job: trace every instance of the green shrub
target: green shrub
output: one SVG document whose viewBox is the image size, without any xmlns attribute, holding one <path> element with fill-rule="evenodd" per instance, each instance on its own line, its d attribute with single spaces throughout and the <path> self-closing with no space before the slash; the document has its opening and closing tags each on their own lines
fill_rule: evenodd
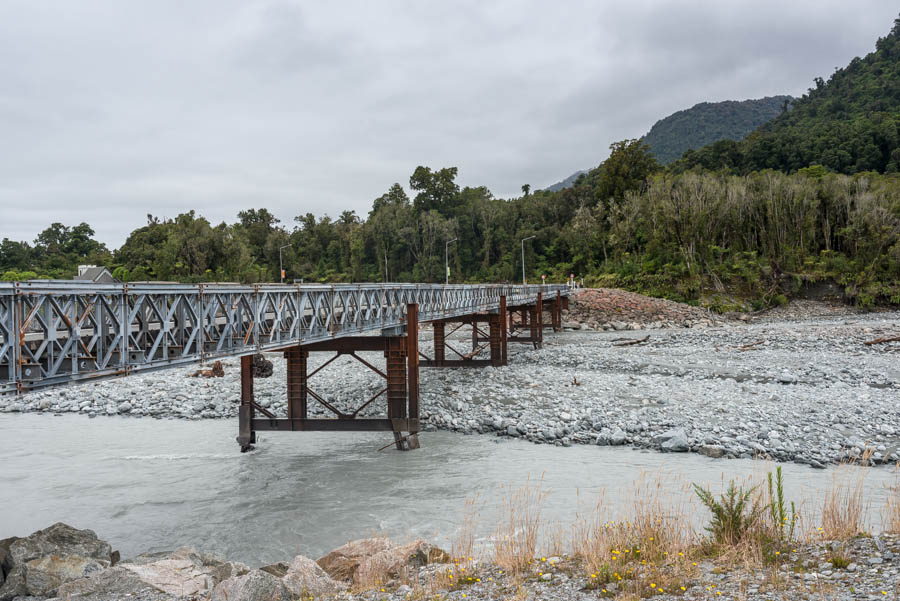
<svg viewBox="0 0 900 601">
<path fill-rule="evenodd" d="M 764 509 L 753 496 L 756 486 L 745 489 L 741 486 L 736 486 L 732 479 L 725 492 L 717 499 L 709 490 L 694 484 L 695 491 L 702 504 L 712 513 L 712 519 L 706 529 L 711 535 L 713 541 L 719 544 L 734 545 L 744 540 L 760 523 Z"/>
<path fill-rule="evenodd" d="M 774 476 L 771 471 L 767 475 L 769 502 L 769 513 L 773 528 L 779 541 L 786 542 L 792 541 L 798 517 L 794 501 L 790 501 L 790 515 L 787 511 L 787 503 L 784 496 L 782 467 L 777 466 Z"/>
</svg>

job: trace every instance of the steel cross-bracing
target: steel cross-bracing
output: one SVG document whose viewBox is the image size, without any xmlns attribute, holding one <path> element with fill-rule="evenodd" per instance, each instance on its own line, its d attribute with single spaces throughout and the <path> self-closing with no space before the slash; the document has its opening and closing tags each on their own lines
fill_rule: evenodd
<svg viewBox="0 0 900 601">
<path fill-rule="evenodd" d="M 0 282 L 0 393 L 17 393 L 44 387 L 163 369 L 224 357 L 245 356 L 406 327 L 408 306 L 417 305 L 416 323 L 456 318 L 499 310 L 502 298 L 508 307 L 544 306 L 540 299 L 557 298 L 570 292 L 565 285 L 429 285 L 423 284 L 265 285 L 210 284 L 188 285 L 163 283 L 99 284 L 71 281 L 32 281 L 24 282 Z"/>
</svg>

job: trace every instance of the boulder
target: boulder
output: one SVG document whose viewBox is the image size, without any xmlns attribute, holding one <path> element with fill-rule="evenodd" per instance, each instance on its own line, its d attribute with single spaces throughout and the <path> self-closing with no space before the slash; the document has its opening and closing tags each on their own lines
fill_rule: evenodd
<svg viewBox="0 0 900 601">
<path fill-rule="evenodd" d="M 18 571 L 24 578 L 25 589 L 29 595 L 38 596 L 49 596 L 54 595 L 60 586 L 69 581 L 83 578 L 102 571 L 108 567 L 109 563 L 74 555 L 67 555 L 63 556 L 49 555 L 26 562 L 22 568 L 16 567 L 12 573 L 14 575 Z"/>
<path fill-rule="evenodd" d="M 0 541 L 0 585 L 2 585 L 5 580 L 5 575 L 12 570 L 12 562 L 11 557 L 9 554 L 9 548 L 11 544 L 18 540 L 18 537 L 13 537 L 1 540 Z"/>
<path fill-rule="evenodd" d="M 719 458 L 723 457 L 726 451 L 724 447 L 720 445 L 705 445 L 700 448 L 698 452 L 703 455 L 713 458 Z"/>
<path fill-rule="evenodd" d="M 288 601 L 292 598 L 290 592 L 282 581 L 270 573 L 257 569 L 243 575 L 229 578 L 217 584 L 211 594 L 210 601 Z"/>
<path fill-rule="evenodd" d="M 672 432 L 670 436 L 661 443 L 660 447 L 663 452 L 685 452 L 690 449 L 687 436 L 683 429 L 679 429 Z"/>
<path fill-rule="evenodd" d="M 358 571 L 355 578 L 356 582 L 363 584 L 371 584 L 405 575 L 426 565 L 436 563 L 448 563 L 451 558 L 446 552 L 424 541 L 417 540 L 408 544 L 387 549 L 365 558 L 360 562 Z"/>
<path fill-rule="evenodd" d="M 626 440 L 626 433 L 622 429 L 617 427 L 615 431 L 609 436 L 608 441 L 610 445 L 618 446 L 624 444 Z"/>
<path fill-rule="evenodd" d="M 317 597 L 324 595 L 332 595 L 346 589 L 346 585 L 332 579 L 322 567 L 313 560 L 302 555 L 293 558 L 281 580 L 295 598 L 306 598 L 310 596 Z"/>
<path fill-rule="evenodd" d="M 386 538 L 367 538 L 349 542 L 318 559 L 317 562 L 333 579 L 347 581 L 353 580 L 359 568 L 360 561 L 364 558 L 388 549 L 393 546 L 390 540 Z"/>
<path fill-rule="evenodd" d="M 57 592 L 57 596 L 64 599 L 77 596 L 94 595 L 100 595 L 118 597 L 130 596 L 146 592 L 162 592 L 161 590 L 143 581 L 133 572 L 121 567 L 111 567 L 86 577 L 66 582 L 61 585 Z"/>
<path fill-rule="evenodd" d="M 96 534 L 90 530 L 80 530 L 62 523 L 57 523 L 45 529 L 38 531 L 27 537 L 15 540 L 9 546 L 9 556 L 13 566 L 33 559 L 50 555 L 76 555 L 101 561 L 110 562 L 111 547 L 108 543 L 97 538 Z"/>
<path fill-rule="evenodd" d="M 278 578 L 283 578 L 287 573 L 290 567 L 289 563 L 283 561 L 258 568 L 261 570 L 268 573 L 273 575 Z"/>
<path fill-rule="evenodd" d="M 243 575 L 249 572 L 249 568 L 245 565 L 235 562 L 228 562 L 215 555 L 203 553 L 191 548 L 185 547 L 169 552 L 145 554 L 119 564 L 123 568 L 135 574 L 140 580 L 153 587 L 175 596 L 185 596 L 206 595 L 219 583 L 230 578 Z"/>
<path fill-rule="evenodd" d="M 86 577 L 111 566 L 111 549 L 109 544 L 97 538 L 92 530 L 79 530 L 62 523 L 58 523 L 24 538 L 3 540 L 0 547 L 4 548 L 2 561 L 4 578 L 0 587 L 0 601 L 4 601 L 19 596 L 53 596 L 61 584 L 68 581 Z"/>
</svg>

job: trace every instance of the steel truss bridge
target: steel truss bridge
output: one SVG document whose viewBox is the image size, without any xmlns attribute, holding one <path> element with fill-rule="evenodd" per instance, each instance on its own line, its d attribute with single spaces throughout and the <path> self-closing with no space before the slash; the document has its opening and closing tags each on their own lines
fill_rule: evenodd
<svg viewBox="0 0 900 601">
<path fill-rule="evenodd" d="M 423 284 L 265 285 L 207 284 L 191 285 L 160 283 L 105 284 L 55 281 L 0 282 L 0 394 L 15 394 L 46 387 L 127 375 L 231 357 L 242 357 L 239 442 L 243 451 L 251 448 L 257 430 L 393 430 L 398 449 L 418 447 L 418 368 L 506 364 L 508 340 L 541 346 L 545 311 L 550 310 L 550 326 L 558 331 L 570 288 L 564 285 L 427 285 Z M 351 414 L 340 410 L 308 388 L 307 356 L 317 350 L 350 355 L 386 379 L 386 388 Z M 252 355 L 262 352 L 283 352 L 287 359 L 288 416 L 280 418 L 258 405 L 253 398 Z M 461 353 L 446 343 L 445 327 L 472 326 L 472 352 Z M 381 395 L 388 396 L 387 419 L 360 419 L 357 414 Z M 433 358 L 418 350 L 419 323 L 431 323 L 435 333 Z M 335 419 L 307 419 L 307 399 L 319 402 L 335 414 Z M 356 351 L 384 351 L 387 363 L 383 372 L 357 355 Z M 489 348 L 491 360 L 477 359 L 477 354 Z M 447 349 L 459 357 L 447 359 Z"/>
</svg>

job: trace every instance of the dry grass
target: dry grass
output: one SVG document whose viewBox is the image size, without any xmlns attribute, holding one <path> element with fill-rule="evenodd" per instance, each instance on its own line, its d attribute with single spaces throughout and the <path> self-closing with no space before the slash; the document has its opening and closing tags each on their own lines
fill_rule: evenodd
<svg viewBox="0 0 900 601">
<path fill-rule="evenodd" d="M 615 503 L 608 503 L 606 494 L 577 517 L 571 530 L 558 523 L 548 526 L 541 518 L 547 493 L 542 480 L 528 483 L 522 488 L 501 490 L 502 513 L 493 537 L 493 560 L 508 585 L 518 586 L 521 593 L 528 574 L 537 574 L 540 567 L 538 544 L 548 556 L 565 556 L 568 549 L 574 556 L 560 565 L 568 574 L 586 577 L 587 585 L 601 596 L 633 601 L 663 594 L 679 595 L 696 583 L 700 575 L 699 562 L 712 560 L 723 569 L 739 566 L 756 571 L 761 567 L 772 574 L 758 572 L 766 587 L 777 590 L 786 586 L 777 570 L 794 545 L 790 524 L 799 518 L 797 509 L 783 494 L 777 481 L 770 487 L 766 473 L 758 473 L 743 482 L 744 490 L 753 490 L 752 502 L 766 510 L 748 527 L 747 534 L 732 542 L 714 544 L 710 538 L 700 536 L 693 528 L 695 512 L 702 507 L 683 478 L 662 473 L 642 473 L 634 483 L 617 493 Z M 821 526 L 815 529 L 817 539 L 840 541 L 865 532 L 869 505 L 865 493 L 866 468 L 860 467 L 871 455 L 867 452 L 858 461 L 837 468 L 823 504 Z M 417 585 L 418 578 L 403 579 L 413 585 L 414 595 L 431 595 L 444 591 L 460 591 L 478 582 L 479 572 L 485 574 L 476 546 L 476 534 L 481 515 L 478 499 L 467 500 L 463 520 L 452 543 L 452 563 L 429 571 L 428 581 Z M 900 533 L 900 470 L 883 514 L 884 529 Z M 829 547 L 828 559 L 838 570 L 850 560 L 841 545 Z M 611 505 L 623 509 L 613 512 Z"/>
<path fill-rule="evenodd" d="M 471 562 L 475 553 L 475 541 L 477 529 L 481 519 L 480 512 L 480 503 L 478 497 L 467 500 L 464 509 L 463 520 L 452 543 L 451 554 L 455 561 L 463 560 Z"/>
<path fill-rule="evenodd" d="M 543 529 L 548 533 L 544 536 L 547 547 L 547 552 L 549 556 L 563 556 L 567 554 L 570 547 L 569 535 L 570 529 L 558 521 L 556 521 Z"/>
<path fill-rule="evenodd" d="M 668 592 L 680 592 L 683 584 L 696 569 L 696 564 L 690 559 L 698 538 L 691 525 L 694 507 L 684 500 L 689 498 L 687 482 L 661 474 L 643 474 L 632 486 L 621 494 L 627 501 L 621 505 L 628 507 L 628 511 L 618 516 L 610 516 L 603 496 L 597 503 L 592 513 L 577 520 L 574 527 L 573 551 L 588 573 L 590 586 L 604 593 L 606 583 L 615 583 L 617 589 L 627 598 L 640 598 Z"/>
<path fill-rule="evenodd" d="M 494 540 L 494 562 L 502 569 L 513 574 L 521 574 L 528 568 L 536 554 L 541 521 L 541 511 L 547 492 L 542 489 L 543 479 L 535 484 L 529 483 L 503 498 L 503 516 L 499 521 Z"/>
<path fill-rule="evenodd" d="M 895 478 L 893 484 L 888 487 L 889 492 L 886 504 L 882 512 L 882 530 L 896 534 L 900 534 L 900 461 L 895 467 Z"/>
<path fill-rule="evenodd" d="M 858 460 L 843 464 L 837 468 L 834 474 L 831 488 L 827 491 L 824 501 L 822 513 L 822 522 L 818 533 L 827 540 L 846 540 L 866 531 L 866 524 L 870 505 L 865 496 L 865 482 L 868 470 L 866 466 L 873 453 L 872 449 L 867 449 Z"/>
</svg>

